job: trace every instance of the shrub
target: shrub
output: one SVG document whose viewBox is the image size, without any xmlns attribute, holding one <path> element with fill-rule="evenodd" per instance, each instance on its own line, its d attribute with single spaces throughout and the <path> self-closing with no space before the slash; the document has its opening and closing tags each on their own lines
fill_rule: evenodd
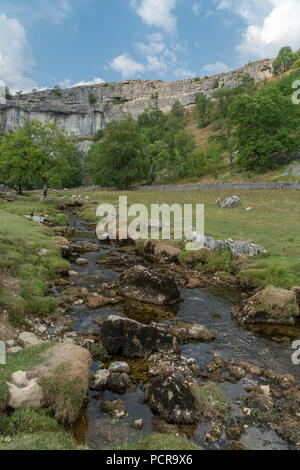
<svg viewBox="0 0 300 470">
<path fill-rule="evenodd" d="M 96 104 L 97 100 L 94 94 L 93 93 L 89 93 L 89 105 L 92 106 Z"/>
<path fill-rule="evenodd" d="M 57 96 L 61 96 L 62 93 L 60 88 L 59 85 L 56 85 L 53 90 L 53 94 L 55 94 Z"/>
<path fill-rule="evenodd" d="M 300 58 L 298 58 L 293 64 L 291 67 L 293 69 L 295 69 L 300 68 Z"/>
</svg>

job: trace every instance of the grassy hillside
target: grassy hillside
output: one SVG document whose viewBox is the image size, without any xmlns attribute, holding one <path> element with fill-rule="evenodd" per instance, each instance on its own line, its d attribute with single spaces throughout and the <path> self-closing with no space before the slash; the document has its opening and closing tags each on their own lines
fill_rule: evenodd
<svg viewBox="0 0 300 470">
<path fill-rule="evenodd" d="M 47 215 L 52 222 L 63 224 L 66 220 L 64 215 L 59 214 L 54 204 L 50 203 L 42 204 L 37 195 L 32 197 L 19 197 L 13 202 L 8 202 L 0 199 L 0 308 L 9 310 L 11 321 L 17 325 L 24 321 L 27 314 L 38 315 L 53 313 L 57 306 L 57 300 L 48 296 L 48 282 L 60 273 L 68 268 L 68 262 L 61 257 L 59 246 L 61 241 L 54 236 L 51 230 L 25 217 L 32 214 L 43 216 Z M 40 250 L 47 250 L 44 255 L 40 255 Z"/>
</svg>

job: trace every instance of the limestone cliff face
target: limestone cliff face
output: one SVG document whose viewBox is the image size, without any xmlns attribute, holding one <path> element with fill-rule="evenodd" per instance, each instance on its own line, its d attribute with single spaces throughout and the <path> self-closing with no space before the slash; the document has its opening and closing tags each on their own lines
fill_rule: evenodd
<svg viewBox="0 0 300 470">
<path fill-rule="evenodd" d="M 62 90 L 59 96 L 52 90 L 26 94 L 0 105 L 0 134 L 15 130 L 24 123 L 24 119 L 35 119 L 42 122 L 58 120 L 67 132 L 82 137 L 91 136 L 99 129 L 104 128 L 107 123 L 114 119 L 119 119 L 129 113 L 135 118 L 156 101 L 159 108 L 167 113 L 178 99 L 186 107 L 192 106 L 198 93 L 203 92 L 210 98 L 216 86 L 220 88 L 234 88 L 241 82 L 243 75 L 248 74 L 256 80 L 259 80 L 271 76 L 272 58 L 257 62 L 251 63 L 238 70 L 213 76 L 194 79 L 185 79 L 174 82 L 168 82 L 145 80 L 131 80 L 118 83 L 111 83 L 89 86 L 85 86 Z M 92 93 L 96 99 L 96 104 L 90 106 L 89 98 Z"/>
</svg>

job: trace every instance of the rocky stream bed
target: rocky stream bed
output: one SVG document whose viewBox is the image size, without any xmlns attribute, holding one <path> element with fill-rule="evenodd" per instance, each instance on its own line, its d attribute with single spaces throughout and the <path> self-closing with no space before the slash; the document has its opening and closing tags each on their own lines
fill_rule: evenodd
<svg viewBox="0 0 300 470">
<path fill-rule="evenodd" d="M 232 315 L 232 308 L 242 301 L 242 293 L 220 287 L 193 287 L 198 282 L 180 283 L 181 274 L 169 266 L 157 266 L 138 256 L 133 248 L 98 242 L 94 227 L 81 220 L 73 213 L 68 220 L 73 232 L 71 240 L 73 253 L 69 278 L 58 281 L 53 287 L 53 295 L 62 299 L 64 315 L 58 323 L 47 324 L 47 331 L 38 325 L 44 339 L 76 343 L 90 350 L 94 358 L 90 371 L 91 375 L 89 397 L 72 431 L 77 440 L 93 449 L 111 448 L 142 439 L 153 432 L 185 434 L 195 443 L 206 449 L 300 449 L 300 366 L 293 365 L 291 341 L 300 338 L 300 329 L 294 326 L 259 325 L 246 329 L 238 324 Z M 107 293 L 107 286 L 118 278 L 122 272 L 140 265 L 148 267 L 163 275 L 167 273 L 177 284 L 182 300 L 171 305 L 153 305 L 119 297 L 121 287 Z M 132 353 L 132 345 L 126 345 L 112 354 L 98 356 L 101 333 L 110 332 L 103 343 L 113 351 L 114 336 L 109 329 L 117 324 L 116 336 L 122 328 L 137 329 L 142 338 L 155 336 L 157 344 L 166 341 L 166 335 L 172 335 L 173 343 L 144 355 Z M 95 387 L 97 372 L 100 381 L 104 379 L 104 385 Z M 124 357 L 126 349 L 134 357 Z M 115 370 L 106 371 L 112 363 Z M 200 400 L 192 404 L 195 395 Z"/>
</svg>

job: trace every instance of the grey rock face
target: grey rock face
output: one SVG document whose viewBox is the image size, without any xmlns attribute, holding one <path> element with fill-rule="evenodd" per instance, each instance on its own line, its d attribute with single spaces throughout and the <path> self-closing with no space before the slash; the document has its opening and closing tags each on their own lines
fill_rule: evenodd
<svg viewBox="0 0 300 470">
<path fill-rule="evenodd" d="M 235 71 L 221 74 L 216 76 L 202 77 L 197 80 L 191 79 L 186 79 L 173 82 L 167 82 L 148 80 L 130 80 L 117 83 L 111 83 L 77 87 L 61 91 L 59 97 L 53 90 L 49 90 L 26 94 L 0 105 L 0 134 L 15 130 L 24 123 L 23 119 L 35 119 L 41 122 L 59 120 L 62 126 L 69 133 L 84 137 L 94 135 L 97 130 L 102 129 L 110 122 L 115 119 L 119 119 L 130 113 L 136 118 L 148 107 L 153 104 L 153 94 L 158 93 L 158 107 L 167 113 L 178 99 L 184 107 L 192 106 L 195 102 L 195 95 L 201 92 L 211 98 L 217 78 L 220 88 L 233 88 L 240 84 L 244 74 L 248 74 L 256 80 L 260 80 L 271 75 L 272 59 L 267 59 L 249 64 Z M 92 92 L 96 99 L 96 104 L 90 107 L 89 96 Z"/>
</svg>

